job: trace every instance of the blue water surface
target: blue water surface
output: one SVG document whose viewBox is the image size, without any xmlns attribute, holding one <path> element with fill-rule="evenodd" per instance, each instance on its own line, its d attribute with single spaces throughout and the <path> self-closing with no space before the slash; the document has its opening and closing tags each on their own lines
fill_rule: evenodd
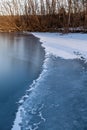
<svg viewBox="0 0 87 130">
<path fill-rule="evenodd" d="M 41 47 L 41 42 L 40 44 L 37 38 L 36 38 L 32 35 L 31 34 L 29 35 L 21 33 L 0 33 L 0 130 L 11 130 L 13 124 L 14 118 L 15 120 L 16 113 L 18 109 L 18 102 L 25 93 L 26 90 L 29 89 L 30 84 L 32 84 L 33 80 L 37 79 L 37 78 L 41 72 L 45 53 L 44 50 L 45 49 Z"/>
</svg>

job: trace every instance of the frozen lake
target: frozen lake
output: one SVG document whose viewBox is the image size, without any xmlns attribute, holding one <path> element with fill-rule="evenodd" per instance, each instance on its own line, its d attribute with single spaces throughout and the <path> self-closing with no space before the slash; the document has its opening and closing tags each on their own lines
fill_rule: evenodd
<svg viewBox="0 0 87 130">
<path fill-rule="evenodd" d="M 70 60 L 66 60 L 56 57 L 52 55 L 48 55 L 46 58 L 42 75 L 40 77 L 37 81 L 29 97 L 24 103 L 22 106 L 23 107 L 23 111 L 21 112 L 22 120 L 21 126 L 21 130 L 87 130 L 87 64 L 83 61 L 78 59 Z"/>
<path fill-rule="evenodd" d="M 54 37 L 51 37 L 52 40 L 50 42 L 50 37 L 48 38 L 49 44 L 45 43 L 49 51 L 50 49 L 53 53 L 54 49 L 58 55 L 59 54 L 58 50 L 64 50 L 60 52 L 68 51 L 67 59 L 59 58 L 63 56 L 62 55 L 58 56 L 53 55 L 54 53 L 51 54 L 50 51 L 46 54 L 44 49 L 39 41 L 39 39 L 35 38 L 32 34 L 6 33 L 0 33 L 0 130 L 11 130 L 13 125 L 13 130 L 87 130 L 87 63 L 83 57 L 79 59 L 76 55 L 74 58 L 69 59 L 71 55 L 69 55 L 72 47 L 74 51 L 76 45 L 77 51 L 80 51 L 80 46 L 78 47 L 75 40 L 72 44 L 68 43 L 67 44 L 67 39 L 62 41 L 62 39 L 58 39 L 54 41 L 56 46 L 54 48 L 54 42 L 53 44 Z M 20 115 L 22 120 L 18 129 L 16 120 L 17 121 L 21 122 L 17 119 L 20 119 L 16 113 L 21 104 L 21 108 Z M 86 48 L 86 40 L 82 49 L 86 51 L 84 48 Z M 20 100 L 25 94 L 26 99 Z M 58 47 L 58 40 L 60 45 L 58 49 L 55 48 Z M 17 103 L 20 101 L 22 104 Z M 73 40 L 68 40 L 69 42 Z M 63 53 L 63 55 L 66 54 L 67 53 Z M 44 41 L 48 39 L 46 38 Z M 51 47 L 50 45 L 51 42 Z"/>
</svg>

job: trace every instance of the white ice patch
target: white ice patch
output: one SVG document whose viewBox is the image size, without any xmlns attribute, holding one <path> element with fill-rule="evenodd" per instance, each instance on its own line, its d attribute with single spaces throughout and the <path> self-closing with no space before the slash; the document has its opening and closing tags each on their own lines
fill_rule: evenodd
<svg viewBox="0 0 87 130">
<path fill-rule="evenodd" d="M 14 122 L 14 124 L 12 130 L 21 130 L 20 124 L 21 124 L 22 119 L 20 115 L 21 115 L 21 111 L 23 111 L 23 108 L 20 106 L 17 113 L 16 114 L 16 118 Z"/>
<path fill-rule="evenodd" d="M 61 57 L 65 59 L 71 59 L 80 58 L 82 55 L 86 60 L 87 58 L 87 34 L 73 34 L 65 35 L 61 35 L 57 33 L 31 33 L 34 35 L 39 38 L 40 38 L 40 41 L 44 44 L 42 44 L 44 48 L 45 46 L 46 52 L 53 54 L 53 55 Z M 77 55 L 77 53 L 81 53 L 79 54 L 81 55 Z M 75 53 L 73 52 L 77 52 Z"/>
</svg>

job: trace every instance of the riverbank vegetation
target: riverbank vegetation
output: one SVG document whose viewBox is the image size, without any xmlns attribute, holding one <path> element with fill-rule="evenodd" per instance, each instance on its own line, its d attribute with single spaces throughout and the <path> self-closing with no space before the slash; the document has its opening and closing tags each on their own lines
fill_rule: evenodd
<svg viewBox="0 0 87 130">
<path fill-rule="evenodd" d="M 6 0 L 8 1 L 4 0 L 0 2 L 0 30 L 3 31 L 44 31 L 42 32 L 48 31 L 52 32 L 56 31 L 57 32 L 62 31 L 63 33 L 72 32 L 87 32 L 87 0 Z"/>
</svg>

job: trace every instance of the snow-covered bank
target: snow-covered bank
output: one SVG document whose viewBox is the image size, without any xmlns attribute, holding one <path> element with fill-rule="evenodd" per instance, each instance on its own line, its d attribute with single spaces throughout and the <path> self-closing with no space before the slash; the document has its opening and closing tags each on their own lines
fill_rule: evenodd
<svg viewBox="0 0 87 130">
<path fill-rule="evenodd" d="M 65 59 L 71 59 L 83 57 L 87 59 L 87 34 L 77 34 L 77 33 L 65 35 L 61 35 L 57 33 L 33 33 L 33 35 L 34 35 L 39 38 L 40 38 L 40 41 L 43 42 L 43 46 L 45 47 L 46 51 L 46 52 L 51 53 L 57 56 L 61 57 Z"/>
</svg>

